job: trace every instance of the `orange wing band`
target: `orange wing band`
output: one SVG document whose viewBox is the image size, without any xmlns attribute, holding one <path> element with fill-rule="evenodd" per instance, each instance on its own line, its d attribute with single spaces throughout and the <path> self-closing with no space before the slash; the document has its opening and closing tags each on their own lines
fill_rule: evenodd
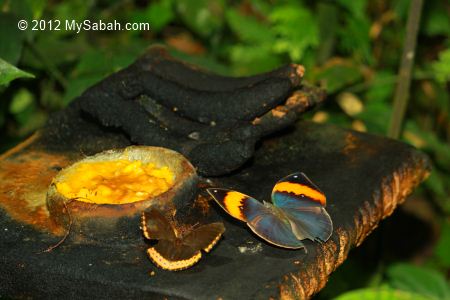
<svg viewBox="0 0 450 300">
<path fill-rule="evenodd" d="M 298 196 L 303 194 L 304 195 L 312 200 L 321 203 L 324 207 L 326 204 L 326 199 L 325 195 L 321 192 L 308 186 L 297 183 L 285 182 L 281 182 L 277 184 L 276 184 L 274 188 L 274 192 L 283 192 L 292 193 Z"/>
<path fill-rule="evenodd" d="M 171 271 L 177 271 L 189 268 L 198 262 L 202 256 L 201 251 L 198 251 L 195 255 L 190 258 L 184 260 L 172 261 L 165 258 L 153 248 L 148 248 L 147 252 L 150 258 L 154 263 L 154 264 L 163 269 Z"/>
<path fill-rule="evenodd" d="M 244 194 L 237 192 L 233 191 L 229 191 L 223 200 L 224 207 L 229 214 L 234 217 L 242 221 L 246 221 L 246 219 L 242 212 L 243 207 L 244 205 L 244 201 L 249 197 Z"/>
</svg>

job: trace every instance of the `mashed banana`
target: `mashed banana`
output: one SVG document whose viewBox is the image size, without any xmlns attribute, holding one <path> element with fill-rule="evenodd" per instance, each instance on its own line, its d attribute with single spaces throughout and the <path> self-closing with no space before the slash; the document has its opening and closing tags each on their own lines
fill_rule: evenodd
<svg viewBox="0 0 450 300">
<path fill-rule="evenodd" d="M 167 191 L 174 183 L 174 174 L 166 167 L 158 168 L 153 163 L 144 164 L 140 161 L 131 161 L 124 159 L 120 160 L 93 162 L 86 162 L 78 164 L 64 176 L 63 180 L 56 182 L 56 187 L 57 191 L 68 199 L 75 198 L 79 201 L 100 204 L 119 204 L 136 202 L 157 196 Z"/>
</svg>

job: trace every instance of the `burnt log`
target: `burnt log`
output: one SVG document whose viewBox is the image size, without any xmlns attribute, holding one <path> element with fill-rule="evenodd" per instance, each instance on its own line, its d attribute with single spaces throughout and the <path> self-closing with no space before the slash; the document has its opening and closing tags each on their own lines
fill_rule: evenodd
<svg viewBox="0 0 450 300">
<path fill-rule="evenodd" d="M 266 73 L 248 77 L 234 78 L 213 74 L 171 57 L 164 48 L 157 46 L 151 48 L 135 62 L 126 68 L 106 78 L 86 91 L 73 102 L 70 109 L 82 116 L 93 119 L 105 127 L 119 129 L 134 143 L 144 145 L 165 147 L 178 151 L 186 156 L 197 168 L 200 174 L 206 176 L 216 176 L 229 173 L 239 168 L 253 156 L 255 145 L 261 138 L 283 128 L 290 126 L 306 111 L 321 103 L 325 95 L 322 90 L 300 83 L 305 69 L 300 65 L 290 64 Z M 55 117 L 48 123 L 51 128 L 62 128 L 62 121 Z M 55 132 L 60 136 L 66 133 Z"/>
</svg>

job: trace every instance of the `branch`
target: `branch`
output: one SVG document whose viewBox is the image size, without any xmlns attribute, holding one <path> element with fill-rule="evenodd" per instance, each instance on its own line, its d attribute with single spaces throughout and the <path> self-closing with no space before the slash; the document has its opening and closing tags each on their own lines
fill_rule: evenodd
<svg viewBox="0 0 450 300">
<path fill-rule="evenodd" d="M 394 108 L 388 133 L 388 136 L 392 138 L 399 138 L 401 131 L 403 121 L 409 98 L 409 92 L 411 80 L 411 74 L 414 61 L 415 50 L 422 8 L 423 4 L 423 0 L 412 0 L 410 5 L 406 31 L 406 36 L 402 55 L 402 59 L 398 75 L 398 81 L 394 98 Z"/>
</svg>

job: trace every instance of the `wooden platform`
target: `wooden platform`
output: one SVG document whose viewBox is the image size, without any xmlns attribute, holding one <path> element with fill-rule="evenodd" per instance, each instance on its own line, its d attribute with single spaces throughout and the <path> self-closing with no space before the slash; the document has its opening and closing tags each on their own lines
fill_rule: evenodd
<svg viewBox="0 0 450 300">
<path fill-rule="evenodd" d="M 146 256 L 145 251 L 148 246 L 139 233 L 139 224 L 136 224 L 137 239 L 113 244 L 100 241 L 85 241 L 71 235 L 62 245 L 49 253 L 40 252 L 59 240 L 63 231 L 50 223 L 44 201 L 46 188 L 58 170 L 83 155 L 115 146 L 127 146 L 126 138 L 79 127 L 79 137 L 87 141 L 91 148 L 82 147 L 76 140 L 56 135 L 48 135 L 45 129 L 15 149 L 3 155 L 0 161 L 0 266 L 0 295 L 9 297 L 58 298 L 121 298 L 125 299 L 151 297 L 177 299 L 266 299 L 271 296 L 278 298 L 308 298 L 324 287 L 330 274 L 346 260 L 349 250 L 361 244 L 382 219 L 388 216 L 429 173 L 430 165 L 426 156 L 408 145 L 388 139 L 341 129 L 334 126 L 300 122 L 296 127 L 267 140 L 260 145 L 253 160 L 242 169 L 229 176 L 212 179 L 215 185 L 239 190 L 262 200 L 269 200 L 271 188 L 278 179 L 296 171 L 303 171 L 326 193 L 328 201 L 327 209 L 334 223 L 334 233 L 324 245 L 306 241 L 307 252 L 286 250 L 270 246 L 250 232 L 244 224 L 231 219 L 212 203 L 214 217 L 223 219 L 226 229 L 224 237 L 213 251 L 203 257 L 199 264 L 190 269 L 179 272 L 168 272 L 156 268 Z"/>
</svg>

